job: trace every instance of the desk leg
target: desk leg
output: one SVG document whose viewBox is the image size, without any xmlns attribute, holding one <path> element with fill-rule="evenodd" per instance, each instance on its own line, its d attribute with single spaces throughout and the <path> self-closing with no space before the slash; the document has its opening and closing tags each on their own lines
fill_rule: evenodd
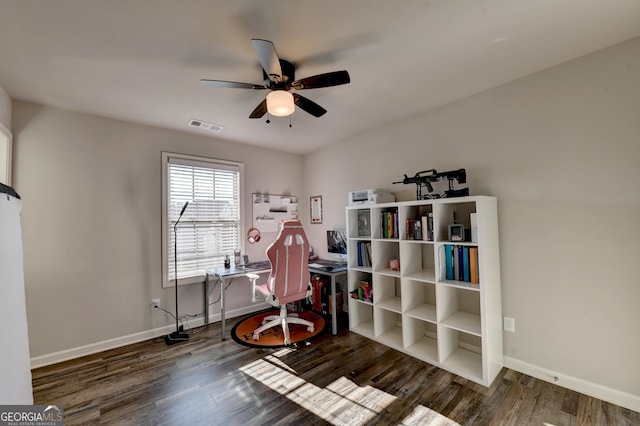
<svg viewBox="0 0 640 426">
<path fill-rule="evenodd" d="M 330 274 L 331 280 L 331 293 L 333 300 L 331 312 L 332 318 L 332 334 L 337 336 L 337 307 L 336 284 L 336 280 L 335 278 L 336 274 Z"/>
<path fill-rule="evenodd" d="M 226 284 L 224 279 L 220 278 L 220 301 L 221 323 L 221 337 L 224 342 L 225 339 L 225 296 L 225 290 Z"/>
<path fill-rule="evenodd" d="M 209 325 L 209 275 L 208 272 L 205 276 L 204 287 L 204 325 L 207 326 Z"/>
</svg>

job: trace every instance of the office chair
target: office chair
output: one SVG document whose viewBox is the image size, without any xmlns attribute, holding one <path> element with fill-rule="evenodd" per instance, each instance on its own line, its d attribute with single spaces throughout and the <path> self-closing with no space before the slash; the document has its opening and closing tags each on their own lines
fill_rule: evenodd
<svg viewBox="0 0 640 426">
<path fill-rule="evenodd" d="M 311 296 L 312 292 L 308 268 L 308 261 L 309 245 L 303 228 L 300 222 L 296 220 L 290 220 L 283 223 L 277 239 L 268 248 L 266 253 L 271 265 L 271 271 L 267 282 L 257 285 L 256 280 L 260 277 L 255 274 L 247 274 L 252 283 L 252 301 L 257 301 L 255 297 L 256 291 L 265 296 L 265 301 L 275 307 L 280 307 L 280 315 L 270 315 L 264 318 L 262 325 L 253 331 L 253 340 L 259 340 L 260 333 L 270 328 L 282 325 L 285 346 L 290 344 L 290 336 L 288 324 L 298 324 L 307 326 L 309 332 L 314 332 L 314 323 L 300 318 L 295 314 L 287 314 L 286 305 L 287 303 L 301 300 Z"/>
</svg>

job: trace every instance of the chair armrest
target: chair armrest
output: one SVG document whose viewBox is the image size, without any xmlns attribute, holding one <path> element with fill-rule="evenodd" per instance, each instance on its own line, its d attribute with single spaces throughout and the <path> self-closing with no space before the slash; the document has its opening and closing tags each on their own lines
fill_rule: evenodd
<svg viewBox="0 0 640 426">
<path fill-rule="evenodd" d="M 259 275 L 252 273 L 247 273 L 246 276 L 250 279 L 252 284 L 251 291 L 251 299 L 252 303 L 254 303 L 258 302 L 255 292 L 256 290 L 256 281 L 259 277 Z"/>
</svg>

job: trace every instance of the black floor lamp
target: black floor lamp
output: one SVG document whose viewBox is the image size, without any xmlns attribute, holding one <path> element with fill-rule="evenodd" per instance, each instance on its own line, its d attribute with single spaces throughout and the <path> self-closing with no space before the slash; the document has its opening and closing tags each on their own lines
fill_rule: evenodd
<svg viewBox="0 0 640 426">
<path fill-rule="evenodd" d="M 187 200 L 184 205 L 174 226 L 174 262 L 175 284 L 175 310 L 176 330 L 173 332 L 165 336 L 166 345 L 170 345 L 189 340 L 189 335 L 186 333 L 180 330 L 179 324 L 178 305 L 178 284 L 177 261 L 177 226 L 189 203 Z"/>
</svg>

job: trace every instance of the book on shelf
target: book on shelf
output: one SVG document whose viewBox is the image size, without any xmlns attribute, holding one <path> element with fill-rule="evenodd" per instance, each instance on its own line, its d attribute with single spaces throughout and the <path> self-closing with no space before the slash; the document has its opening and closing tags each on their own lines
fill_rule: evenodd
<svg viewBox="0 0 640 426">
<path fill-rule="evenodd" d="M 370 244 L 366 242 L 361 242 L 360 245 L 361 245 L 362 255 L 362 266 L 370 266 L 371 264 L 368 251 L 367 248 Z"/>
<path fill-rule="evenodd" d="M 445 271 L 439 277 L 444 280 L 466 282 L 473 284 L 479 284 L 479 275 L 478 248 L 474 246 L 473 247 L 453 244 L 444 244 L 441 249 L 440 254 L 440 262 L 439 266 L 441 271 Z"/>
<path fill-rule="evenodd" d="M 445 271 L 446 271 L 445 278 L 448 280 L 454 280 L 455 278 L 454 254 L 455 249 L 454 245 L 448 244 L 444 244 L 445 258 L 445 266 L 446 264 Z"/>
<path fill-rule="evenodd" d="M 370 210 L 358 210 L 357 214 L 358 232 L 358 236 L 363 237 L 371 237 L 370 216 Z"/>
<path fill-rule="evenodd" d="M 470 217 L 471 235 L 471 242 L 476 243 L 478 242 L 478 237 L 477 218 L 477 214 L 475 213 L 470 213 Z"/>
<path fill-rule="evenodd" d="M 387 238 L 393 238 L 394 230 L 395 225 L 394 224 L 395 216 L 393 212 L 388 212 L 387 215 L 388 215 L 387 230 Z"/>
<path fill-rule="evenodd" d="M 383 211 L 381 214 L 381 225 L 382 223 L 381 232 L 382 238 L 393 239 L 399 238 L 398 213 L 397 211 Z"/>
<path fill-rule="evenodd" d="M 462 265 L 463 269 L 463 279 L 466 283 L 471 281 L 470 274 L 470 256 L 469 247 L 464 245 L 463 250 L 463 256 L 464 264 Z"/>
<path fill-rule="evenodd" d="M 405 239 L 408 240 L 413 240 L 414 238 L 414 219 L 410 218 L 406 220 L 405 228 L 406 226 L 406 232 Z"/>
<path fill-rule="evenodd" d="M 406 228 L 405 237 L 406 240 L 424 240 L 423 233 L 423 229 L 426 229 L 426 227 L 423 228 L 422 223 L 422 218 L 421 217 L 417 218 L 410 218 L 406 220 L 405 225 Z"/>
<path fill-rule="evenodd" d="M 473 284 L 479 284 L 479 278 L 478 255 L 478 247 L 469 247 L 470 269 L 470 282 Z"/>
<path fill-rule="evenodd" d="M 458 246 L 456 247 L 457 253 L 457 264 L 456 268 L 458 273 L 457 272 L 456 276 L 459 281 L 464 281 L 464 266 L 466 262 L 465 263 L 464 252 L 464 247 L 462 246 Z"/>
<path fill-rule="evenodd" d="M 414 220 L 413 235 L 413 239 L 417 240 L 421 240 L 423 239 L 422 232 L 421 222 L 418 218 L 417 220 Z"/>
<path fill-rule="evenodd" d="M 396 210 L 395 211 L 391 213 L 391 218 L 392 218 L 391 222 L 391 226 L 389 234 L 389 238 L 395 238 L 393 239 L 399 238 L 398 214 Z"/>
<path fill-rule="evenodd" d="M 381 213 L 381 227 L 382 225 L 381 233 L 381 237 L 384 238 L 390 238 L 389 236 L 390 222 L 390 213 L 385 211 Z"/>
<path fill-rule="evenodd" d="M 422 215 L 420 219 L 421 223 L 421 227 L 423 232 L 422 237 L 423 235 L 423 240 L 425 240 L 429 241 L 428 232 L 428 219 L 426 215 Z"/>
<path fill-rule="evenodd" d="M 430 212 L 420 217 L 421 227 L 421 237 L 420 239 L 428 241 L 434 241 L 433 224 L 433 213 Z"/>
<path fill-rule="evenodd" d="M 371 243 L 367 241 L 358 241 L 357 244 L 357 258 L 358 266 L 362 266 L 366 267 L 371 266 Z"/>
<path fill-rule="evenodd" d="M 439 275 L 438 279 L 443 282 L 446 278 L 446 270 L 447 272 L 446 261 L 445 249 L 444 245 L 443 245 L 438 248 L 438 267 Z"/>
</svg>

